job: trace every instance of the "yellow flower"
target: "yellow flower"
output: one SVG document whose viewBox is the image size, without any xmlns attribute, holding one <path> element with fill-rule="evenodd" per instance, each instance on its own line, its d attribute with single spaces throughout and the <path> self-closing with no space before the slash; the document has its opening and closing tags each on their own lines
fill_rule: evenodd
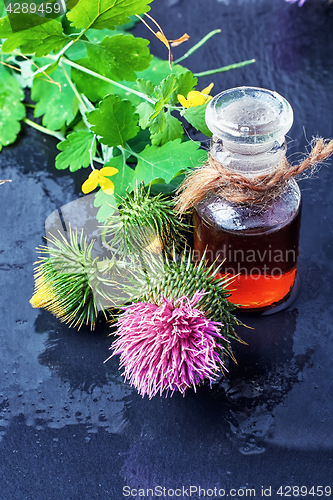
<svg viewBox="0 0 333 500">
<path fill-rule="evenodd" d="M 179 93 L 177 97 L 180 103 L 186 108 L 195 107 L 195 106 L 199 106 L 206 103 L 212 98 L 209 94 L 215 83 L 211 83 L 208 87 L 204 88 L 201 92 L 197 91 L 191 91 L 187 94 L 187 98 L 180 94 Z"/>
<path fill-rule="evenodd" d="M 97 169 L 93 170 L 90 174 L 87 180 L 83 183 L 82 188 L 82 192 L 85 194 L 89 193 L 95 189 L 99 185 L 103 191 L 107 194 L 114 194 L 114 185 L 112 181 L 106 177 L 115 175 L 118 171 L 118 169 L 111 167 L 104 167 L 99 170 Z"/>
</svg>

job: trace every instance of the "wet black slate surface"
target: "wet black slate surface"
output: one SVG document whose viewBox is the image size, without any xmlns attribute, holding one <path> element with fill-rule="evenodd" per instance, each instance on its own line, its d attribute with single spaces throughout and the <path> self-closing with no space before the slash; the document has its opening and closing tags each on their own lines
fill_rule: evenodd
<svg viewBox="0 0 333 500">
<path fill-rule="evenodd" d="M 239 332 L 249 344 L 234 346 L 239 364 L 231 366 L 229 376 L 211 389 L 204 387 L 183 397 L 143 399 L 121 379 L 116 358 L 103 365 L 109 349 L 108 329 L 103 325 L 94 333 L 69 329 L 48 313 L 32 309 L 29 302 L 33 289 L 33 267 L 36 246 L 42 243 L 45 219 L 56 209 L 80 197 L 81 174 L 58 173 L 54 168 L 55 142 L 24 126 L 16 145 L 3 149 L 0 155 L 1 178 L 11 178 L 13 182 L 0 187 L 2 214 L 1 220 L 0 275 L 1 288 L 0 363 L 0 500 L 31 500 L 122 499 L 124 485 L 134 488 L 185 488 L 184 499 L 191 485 L 207 489 L 223 489 L 235 498 L 245 497 L 246 489 L 238 492 L 238 488 L 255 488 L 257 497 L 262 497 L 261 488 L 272 488 L 272 498 L 280 498 L 276 493 L 279 486 L 333 486 L 333 363 L 332 293 L 333 271 L 332 190 L 333 168 L 331 159 L 315 178 L 302 181 L 303 207 L 299 267 L 302 285 L 298 299 L 288 310 L 272 316 L 245 318 L 256 329 Z M 295 123 L 290 132 L 289 155 L 296 160 L 304 153 L 312 136 L 333 137 L 333 6 L 320 1 L 308 0 L 302 8 L 277 0 L 154 0 L 152 12 L 170 38 L 176 38 L 186 32 L 191 35 L 191 46 L 212 29 L 221 28 L 222 32 L 184 62 L 193 71 L 201 71 L 252 58 L 257 62 L 242 69 L 201 79 L 200 87 L 215 81 L 215 93 L 231 87 L 243 85 L 259 86 L 276 90 L 288 99 L 294 109 Z M 163 46 L 152 39 L 152 53 L 166 58 Z M 144 37 L 151 37 L 142 25 L 135 32 Z M 160 490 L 163 498 L 174 498 L 171 491 Z M 185 51 L 184 46 L 174 49 L 176 59 Z M 198 498 L 192 489 L 192 498 Z"/>
</svg>

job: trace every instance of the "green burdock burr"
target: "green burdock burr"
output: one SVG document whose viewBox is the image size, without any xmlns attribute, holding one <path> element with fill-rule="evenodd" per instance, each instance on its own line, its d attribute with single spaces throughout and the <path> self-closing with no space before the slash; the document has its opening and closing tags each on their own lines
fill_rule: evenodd
<svg viewBox="0 0 333 500">
<path fill-rule="evenodd" d="M 161 194 L 154 196 L 150 196 L 150 188 L 146 191 L 143 184 L 141 184 L 125 197 L 118 197 L 118 210 L 107 219 L 102 230 L 102 240 L 105 246 L 120 256 L 139 252 L 148 248 L 165 251 L 168 247 L 185 245 L 185 241 L 183 233 L 188 230 L 188 226 L 179 215 L 174 210 L 174 201 Z"/>
<path fill-rule="evenodd" d="M 35 291 L 30 303 L 34 308 L 43 308 L 49 311 L 62 321 L 79 328 L 84 324 L 89 325 L 94 329 L 99 310 L 106 315 L 106 311 L 114 306 L 127 301 L 128 297 L 123 295 L 124 291 L 123 286 L 126 274 L 122 267 L 122 263 L 113 259 L 100 259 L 92 256 L 95 240 L 87 242 L 87 238 L 70 230 L 68 234 L 68 240 L 60 232 L 58 237 L 52 236 L 48 241 L 48 246 L 42 246 L 37 251 L 42 255 L 36 263 L 35 278 Z"/>
</svg>

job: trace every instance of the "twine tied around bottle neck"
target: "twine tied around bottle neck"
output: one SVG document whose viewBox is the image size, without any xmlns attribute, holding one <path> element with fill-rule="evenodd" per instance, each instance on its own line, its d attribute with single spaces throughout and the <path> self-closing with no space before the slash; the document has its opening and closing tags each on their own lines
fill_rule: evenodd
<svg viewBox="0 0 333 500">
<path fill-rule="evenodd" d="M 308 156 L 298 165 L 293 166 L 289 164 L 288 160 L 284 157 L 277 168 L 270 173 L 263 174 L 250 177 L 241 175 L 224 167 L 210 155 L 207 162 L 201 167 L 193 171 L 183 182 L 177 192 L 177 200 L 175 209 L 181 213 L 186 211 L 204 198 L 208 193 L 212 191 L 223 198 L 235 203 L 250 204 L 258 203 L 263 204 L 279 195 L 286 187 L 288 182 L 291 178 L 298 177 L 304 172 L 310 170 L 310 176 L 319 164 L 333 153 L 333 139 L 327 143 L 321 138 L 314 139 L 314 144 Z"/>
</svg>

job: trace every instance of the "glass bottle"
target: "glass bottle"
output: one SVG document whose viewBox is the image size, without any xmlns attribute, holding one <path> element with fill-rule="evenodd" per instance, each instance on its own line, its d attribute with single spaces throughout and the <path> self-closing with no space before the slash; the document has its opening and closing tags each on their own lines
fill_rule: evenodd
<svg viewBox="0 0 333 500">
<path fill-rule="evenodd" d="M 206 250 L 207 261 L 216 265 L 222 264 L 219 270 L 219 276 L 227 274 L 235 279 L 229 287 L 231 294 L 230 300 L 243 310 L 252 311 L 262 311 L 286 303 L 291 294 L 296 279 L 301 209 L 301 197 L 299 188 L 295 180 L 291 179 L 277 196 L 263 203 L 236 203 L 223 198 L 223 193 L 210 192 L 203 200 L 196 204 L 194 212 L 194 243 L 195 255 L 198 260 Z M 293 122 L 293 112 L 289 103 L 276 92 L 253 87 L 240 87 L 225 91 L 215 97 L 209 102 L 206 112 L 206 123 L 213 134 L 211 152 L 212 158 L 231 171 L 253 179 L 259 175 L 274 172 L 285 157 L 287 147 L 285 137 Z"/>
</svg>

